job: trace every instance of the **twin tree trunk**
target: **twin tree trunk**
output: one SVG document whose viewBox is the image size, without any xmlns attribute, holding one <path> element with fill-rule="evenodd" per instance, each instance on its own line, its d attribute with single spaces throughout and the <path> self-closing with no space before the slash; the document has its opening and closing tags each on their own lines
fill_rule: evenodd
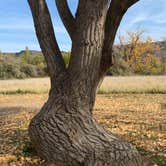
<svg viewBox="0 0 166 166">
<path fill-rule="evenodd" d="M 117 29 L 124 14 L 130 6 L 134 4 L 137 0 L 112 0 L 111 2 L 108 0 L 79 0 L 78 7 L 75 17 L 72 16 L 66 0 L 56 0 L 56 5 L 63 22 L 72 40 L 72 49 L 70 62 L 68 68 L 66 68 L 59 48 L 55 37 L 51 20 L 47 5 L 44 0 L 29 0 L 29 4 L 31 9 L 34 20 L 37 36 L 47 64 L 51 81 L 51 87 L 48 100 L 37 115 L 32 120 L 29 126 L 29 133 L 31 140 L 40 156 L 47 161 L 47 165 L 51 164 L 57 166 L 142 166 L 146 165 L 142 157 L 132 145 L 120 139 L 107 131 L 97 123 L 92 114 L 97 88 L 99 83 L 103 78 L 107 70 L 112 65 L 112 47 Z"/>
</svg>

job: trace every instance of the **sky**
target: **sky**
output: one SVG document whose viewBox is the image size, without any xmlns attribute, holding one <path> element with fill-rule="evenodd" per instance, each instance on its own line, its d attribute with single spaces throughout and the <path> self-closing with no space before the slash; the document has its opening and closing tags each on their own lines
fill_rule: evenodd
<svg viewBox="0 0 166 166">
<path fill-rule="evenodd" d="M 20 50 L 24 50 L 27 45 L 30 50 L 40 50 L 40 49 L 35 33 L 34 26 L 31 13 L 28 5 L 27 0 L 1 0 L 0 5 L 0 50 L 3 52 L 19 52 Z M 117 33 L 117 35 L 124 35 L 128 31 L 135 31 L 139 29 L 144 29 L 147 36 L 151 36 L 154 41 L 166 39 L 166 0 L 141 0 L 130 8 L 124 16 Z M 56 36 L 61 50 L 66 51 L 70 51 L 71 46 L 71 42 L 69 37 L 61 21 L 56 8 L 55 0 L 47 0 L 48 7 L 49 7 L 53 23 Z M 78 0 L 68 0 L 69 5 L 72 12 L 74 14 L 76 10 Z"/>
</svg>

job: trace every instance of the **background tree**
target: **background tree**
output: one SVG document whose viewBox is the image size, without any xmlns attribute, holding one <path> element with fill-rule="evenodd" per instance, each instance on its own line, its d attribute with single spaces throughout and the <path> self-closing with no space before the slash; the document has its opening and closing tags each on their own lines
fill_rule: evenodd
<svg viewBox="0 0 166 166">
<path fill-rule="evenodd" d="M 15 78 L 19 79 L 33 77 L 40 77 L 47 76 L 47 71 L 45 61 L 43 56 L 39 54 L 31 54 L 28 48 L 28 46 L 26 49 L 19 54 L 11 53 L 2 53 L 0 56 L 0 79 L 11 79 Z"/>
<path fill-rule="evenodd" d="M 153 40 L 149 37 L 145 38 L 143 37 L 144 31 L 142 30 L 138 30 L 135 32 L 128 32 L 126 37 L 122 36 L 119 36 L 119 45 L 116 45 L 115 48 L 115 62 L 116 62 L 115 66 L 118 68 L 124 68 L 123 70 L 131 73 L 142 74 L 156 74 L 159 72 L 158 69 L 160 64 L 160 60 L 156 53 L 161 50 L 160 49 L 159 45 L 158 45 L 152 41 Z"/>
<path fill-rule="evenodd" d="M 45 0 L 28 0 L 31 9 L 35 25 L 37 36 L 44 56 L 47 64 L 51 81 L 51 87 L 48 100 L 37 115 L 32 120 L 29 127 L 29 135 L 39 155 L 47 161 L 47 166 L 50 163 L 57 166 L 108 166 L 112 165 L 117 166 L 141 166 L 146 165 L 142 157 L 132 145 L 120 139 L 116 136 L 110 133 L 100 126 L 93 117 L 93 112 L 92 112 L 95 100 L 96 92 L 99 83 L 103 78 L 112 64 L 112 47 L 116 32 L 123 16 L 129 7 L 136 3 L 139 0 L 110 0 L 80 0 L 78 3 L 78 7 L 75 16 L 73 16 L 69 8 L 66 0 L 56 0 L 56 5 L 62 20 L 69 34 L 72 41 L 72 48 L 70 61 L 68 66 L 66 67 L 55 37 L 52 23 L 47 5 Z"/>
<path fill-rule="evenodd" d="M 66 67 L 68 67 L 71 55 L 71 53 L 69 52 L 63 52 L 62 54 L 64 62 Z"/>
<path fill-rule="evenodd" d="M 22 59 L 25 63 L 31 64 L 32 62 L 32 55 L 31 57 L 29 49 L 26 45 L 25 50 L 22 54 L 23 55 L 20 55 Z"/>
</svg>

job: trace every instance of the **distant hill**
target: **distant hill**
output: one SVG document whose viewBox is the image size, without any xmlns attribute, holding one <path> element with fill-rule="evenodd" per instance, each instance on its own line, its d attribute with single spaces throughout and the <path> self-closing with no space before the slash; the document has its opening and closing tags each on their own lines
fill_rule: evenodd
<svg viewBox="0 0 166 166">
<path fill-rule="evenodd" d="M 160 47 L 160 50 L 155 52 L 155 54 L 158 58 L 159 56 L 161 60 L 162 59 L 166 57 L 166 41 L 157 41 L 159 42 L 154 42 L 154 44 Z M 115 46 L 116 48 L 116 45 Z M 126 46 L 127 48 L 127 45 Z M 116 54 L 115 53 L 115 55 L 116 55 Z"/>
<path fill-rule="evenodd" d="M 31 56 L 32 54 L 32 56 L 35 55 L 42 55 L 42 52 L 40 51 L 33 50 L 29 50 Z M 25 53 L 25 50 L 21 50 L 20 52 L 14 53 L 4 53 L 7 54 L 16 54 L 14 55 L 19 56 Z M 62 54 L 67 52 L 63 51 L 62 50 Z"/>
<path fill-rule="evenodd" d="M 5 55 L 14 55 L 19 56 L 23 54 L 24 54 L 25 50 L 21 50 L 20 52 L 16 52 L 15 54 L 15 52 L 11 53 L 5 52 L 1 52 Z M 42 55 L 42 52 L 40 51 L 33 50 L 29 50 L 30 54 L 33 55 Z"/>
<path fill-rule="evenodd" d="M 166 41 L 159 41 L 157 42 L 153 42 L 156 44 L 160 46 L 160 51 L 157 51 L 156 54 L 157 56 L 162 57 L 160 58 L 166 57 Z M 42 52 L 40 51 L 33 50 L 29 50 L 31 55 L 42 55 Z M 11 54 L 14 55 L 19 56 L 25 52 L 24 50 L 19 51 L 21 52 L 11 53 L 4 53 L 2 54 L 11 55 Z M 62 53 L 65 53 L 65 51 L 62 51 Z"/>
<path fill-rule="evenodd" d="M 42 55 L 42 52 L 40 51 L 33 50 L 29 50 L 30 54 L 33 55 Z M 14 54 L 16 54 L 16 56 L 20 56 L 20 55 L 24 54 L 25 50 L 23 50 L 19 52 Z"/>
</svg>

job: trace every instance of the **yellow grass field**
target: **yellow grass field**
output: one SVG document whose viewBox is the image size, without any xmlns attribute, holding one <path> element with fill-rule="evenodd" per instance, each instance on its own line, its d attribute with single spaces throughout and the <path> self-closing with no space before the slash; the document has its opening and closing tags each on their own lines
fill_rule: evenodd
<svg viewBox="0 0 166 166">
<path fill-rule="evenodd" d="M 99 93 L 166 93 L 166 76 L 130 76 L 128 77 L 106 77 L 103 82 L 99 90 Z M 50 87 L 50 83 L 49 78 L 30 78 L 32 79 L 18 80 L 0 80 L 0 94 L 24 93 L 47 93 Z"/>
<path fill-rule="evenodd" d="M 146 155 L 151 158 L 156 165 L 161 166 L 166 166 L 166 88 L 166 77 L 162 76 L 156 77 L 107 77 L 104 81 L 100 89 L 100 93 L 106 92 L 106 94 L 98 94 L 95 105 L 94 114 L 99 123 L 112 132 L 118 135 L 122 138 L 133 143 L 143 155 Z M 38 158 L 30 142 L 28 135 L 27 128 L 31 118 L 36 114 L 47 99 L 47 94 L 49 87 L 49 78 L 36 78 L 38 79 L 18 80 L 0 80 L 0 156 L 0 166 L 39 166 L 43 161 Z"/>
<path fill-rule="evenodd" d="M 148 93 L 166 93 L 166 76 L 129 76 L 127 77 L 105 77 L 105 78 L 100 88 L 99 92 L 110 93 Z"/>
</svg>

